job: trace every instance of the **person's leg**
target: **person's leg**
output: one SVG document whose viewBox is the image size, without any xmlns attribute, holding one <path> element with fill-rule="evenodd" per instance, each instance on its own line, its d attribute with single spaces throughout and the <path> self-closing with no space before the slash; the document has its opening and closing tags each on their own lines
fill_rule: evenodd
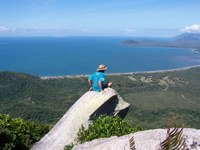
<svg viewBox="0 0 200 150">
<path fill-rule="evenodd" d="M 108 82 L 110 83 L 104 85 L 103 88 L 104 89 L 110 87 L 112 87 L 113 83 L 112 85 L 112 82 Z"/>
<path fill-rule="evenodd" d="M 109 82 L 108 85 L 108 87 L 112 87 L 113 83 L 112 85 L 112 82 Z"/>
</svg>

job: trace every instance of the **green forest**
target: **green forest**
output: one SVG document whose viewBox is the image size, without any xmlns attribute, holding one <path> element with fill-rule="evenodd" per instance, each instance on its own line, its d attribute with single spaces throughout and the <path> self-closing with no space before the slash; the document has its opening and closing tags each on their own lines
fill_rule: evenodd
<svg viewBox="0 0 200 150">
<path fill-rule="evenodd" d="M 186 127 L 196 128 L 200 129 L 200 72 L 200 66 L 186 70 L 151 73 L 135 73 L 127 75 L 106 75 L 106 81 L 113 81 L 113 87 L 122 97 L 126 101 L 131 104 L 129 111 L 125 119 L 129 121 L 133 125 L 139 125 L 144 129 L 165 128 L 167 119 L 171 114 L 181 117 Z M 87 81 L 87 77 L 76 77 L 57 79 L 47 79 L 45 80 L 38 77 L 22 73 L 8 72 L 0 72 L 0 114 L 8 114 L 12 117 L 20 117 L 26 120 L 33 121 L 37 123 L 44 123 L 53 126 L 84 93 L 88 91 L 89 87 Z"/>
</svg>

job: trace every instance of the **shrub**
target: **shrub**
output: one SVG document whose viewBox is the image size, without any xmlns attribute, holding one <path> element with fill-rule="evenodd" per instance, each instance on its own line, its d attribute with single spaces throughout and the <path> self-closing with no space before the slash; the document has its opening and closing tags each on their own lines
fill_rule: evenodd
<svg viewBox="0 0 200 150">
<path fill-rule="evenodd" d="M 131 126 L 128 121 L 124 120 L 117 116 L 114 117 L 102 115 L 97 118 L 98 117 L 94 117 L 93 121 L 88 127 L 88 129 L 86 129 L 82 126 L 79 130 L 78 134 L 77 135 L 77 142 L 82 143 L 87 142 L 85 141 L 90 141 L 94 139 L 107 137 L 116 136 L 120 136 L 132 133 L 137 131 L 141 131 L 142 130 L 141 127 L 137 127 L 135 128 L 131 127 Z"/>
<path fill-rule="evenodd" d="M 72 149 L 74 145 L 72 144 L 68 144 L 70 145 L 66 145 L 64 148 L 64 150 L 72 150 Z"/>
<path fill-rule="evenodd" d="M 18 118 L 12 119 L 9 115 L 1 114 L 0 115 L 0 149 L 10 150 L 17 149 L 23 150 L 28 149 L 32 146 L 32 144 L 36 142 L 45 134 L 49 131 L 49 127 L 46 125 L 41 125 L 33 122 L 27 121 L 22 120 L 24 119 Z"/>
</svg>

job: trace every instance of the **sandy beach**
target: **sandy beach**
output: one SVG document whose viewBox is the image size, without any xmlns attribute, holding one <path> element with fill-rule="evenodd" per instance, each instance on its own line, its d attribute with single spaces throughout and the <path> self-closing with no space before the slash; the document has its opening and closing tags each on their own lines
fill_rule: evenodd
<svg viewBox="0 0 200 150">
<path fill-rule="evenodd" d="M 193 68 L 200 67 L 200 65 L 196 65 L 194 66 L 185 67 L 181 68 L 173 69 L 163 70 L 149 71 L 133 72 L 117 73 L 110 73 L 106 74 L 107 76 L 122 75 L 129 75 L 141 73 L 155 73 L 170 72 L 183 70 L 187 70 Z M 87 77 L 90 75 L 65 75 L 61 76 L 47 76 L 39 77 L 44 80 L 51 79 L 56 79 L 71 78 L 78 78 L 83 77 Z"/>
</svg>

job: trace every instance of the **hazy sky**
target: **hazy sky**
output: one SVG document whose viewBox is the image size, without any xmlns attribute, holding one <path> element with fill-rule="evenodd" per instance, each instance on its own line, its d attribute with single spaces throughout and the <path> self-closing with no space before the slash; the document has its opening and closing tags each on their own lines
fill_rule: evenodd
<svg viewBox="0 0 200 150">
<path fill-rule="evenodd" d="M 170 37 L 185 32 L 200 32 L 200 0 L 0 0 L 0 36 L 38 36 L 42 35 L 47 36 L 117 36 L 147 36 L 158 37 L 162 36 Z"/>
</svg>

